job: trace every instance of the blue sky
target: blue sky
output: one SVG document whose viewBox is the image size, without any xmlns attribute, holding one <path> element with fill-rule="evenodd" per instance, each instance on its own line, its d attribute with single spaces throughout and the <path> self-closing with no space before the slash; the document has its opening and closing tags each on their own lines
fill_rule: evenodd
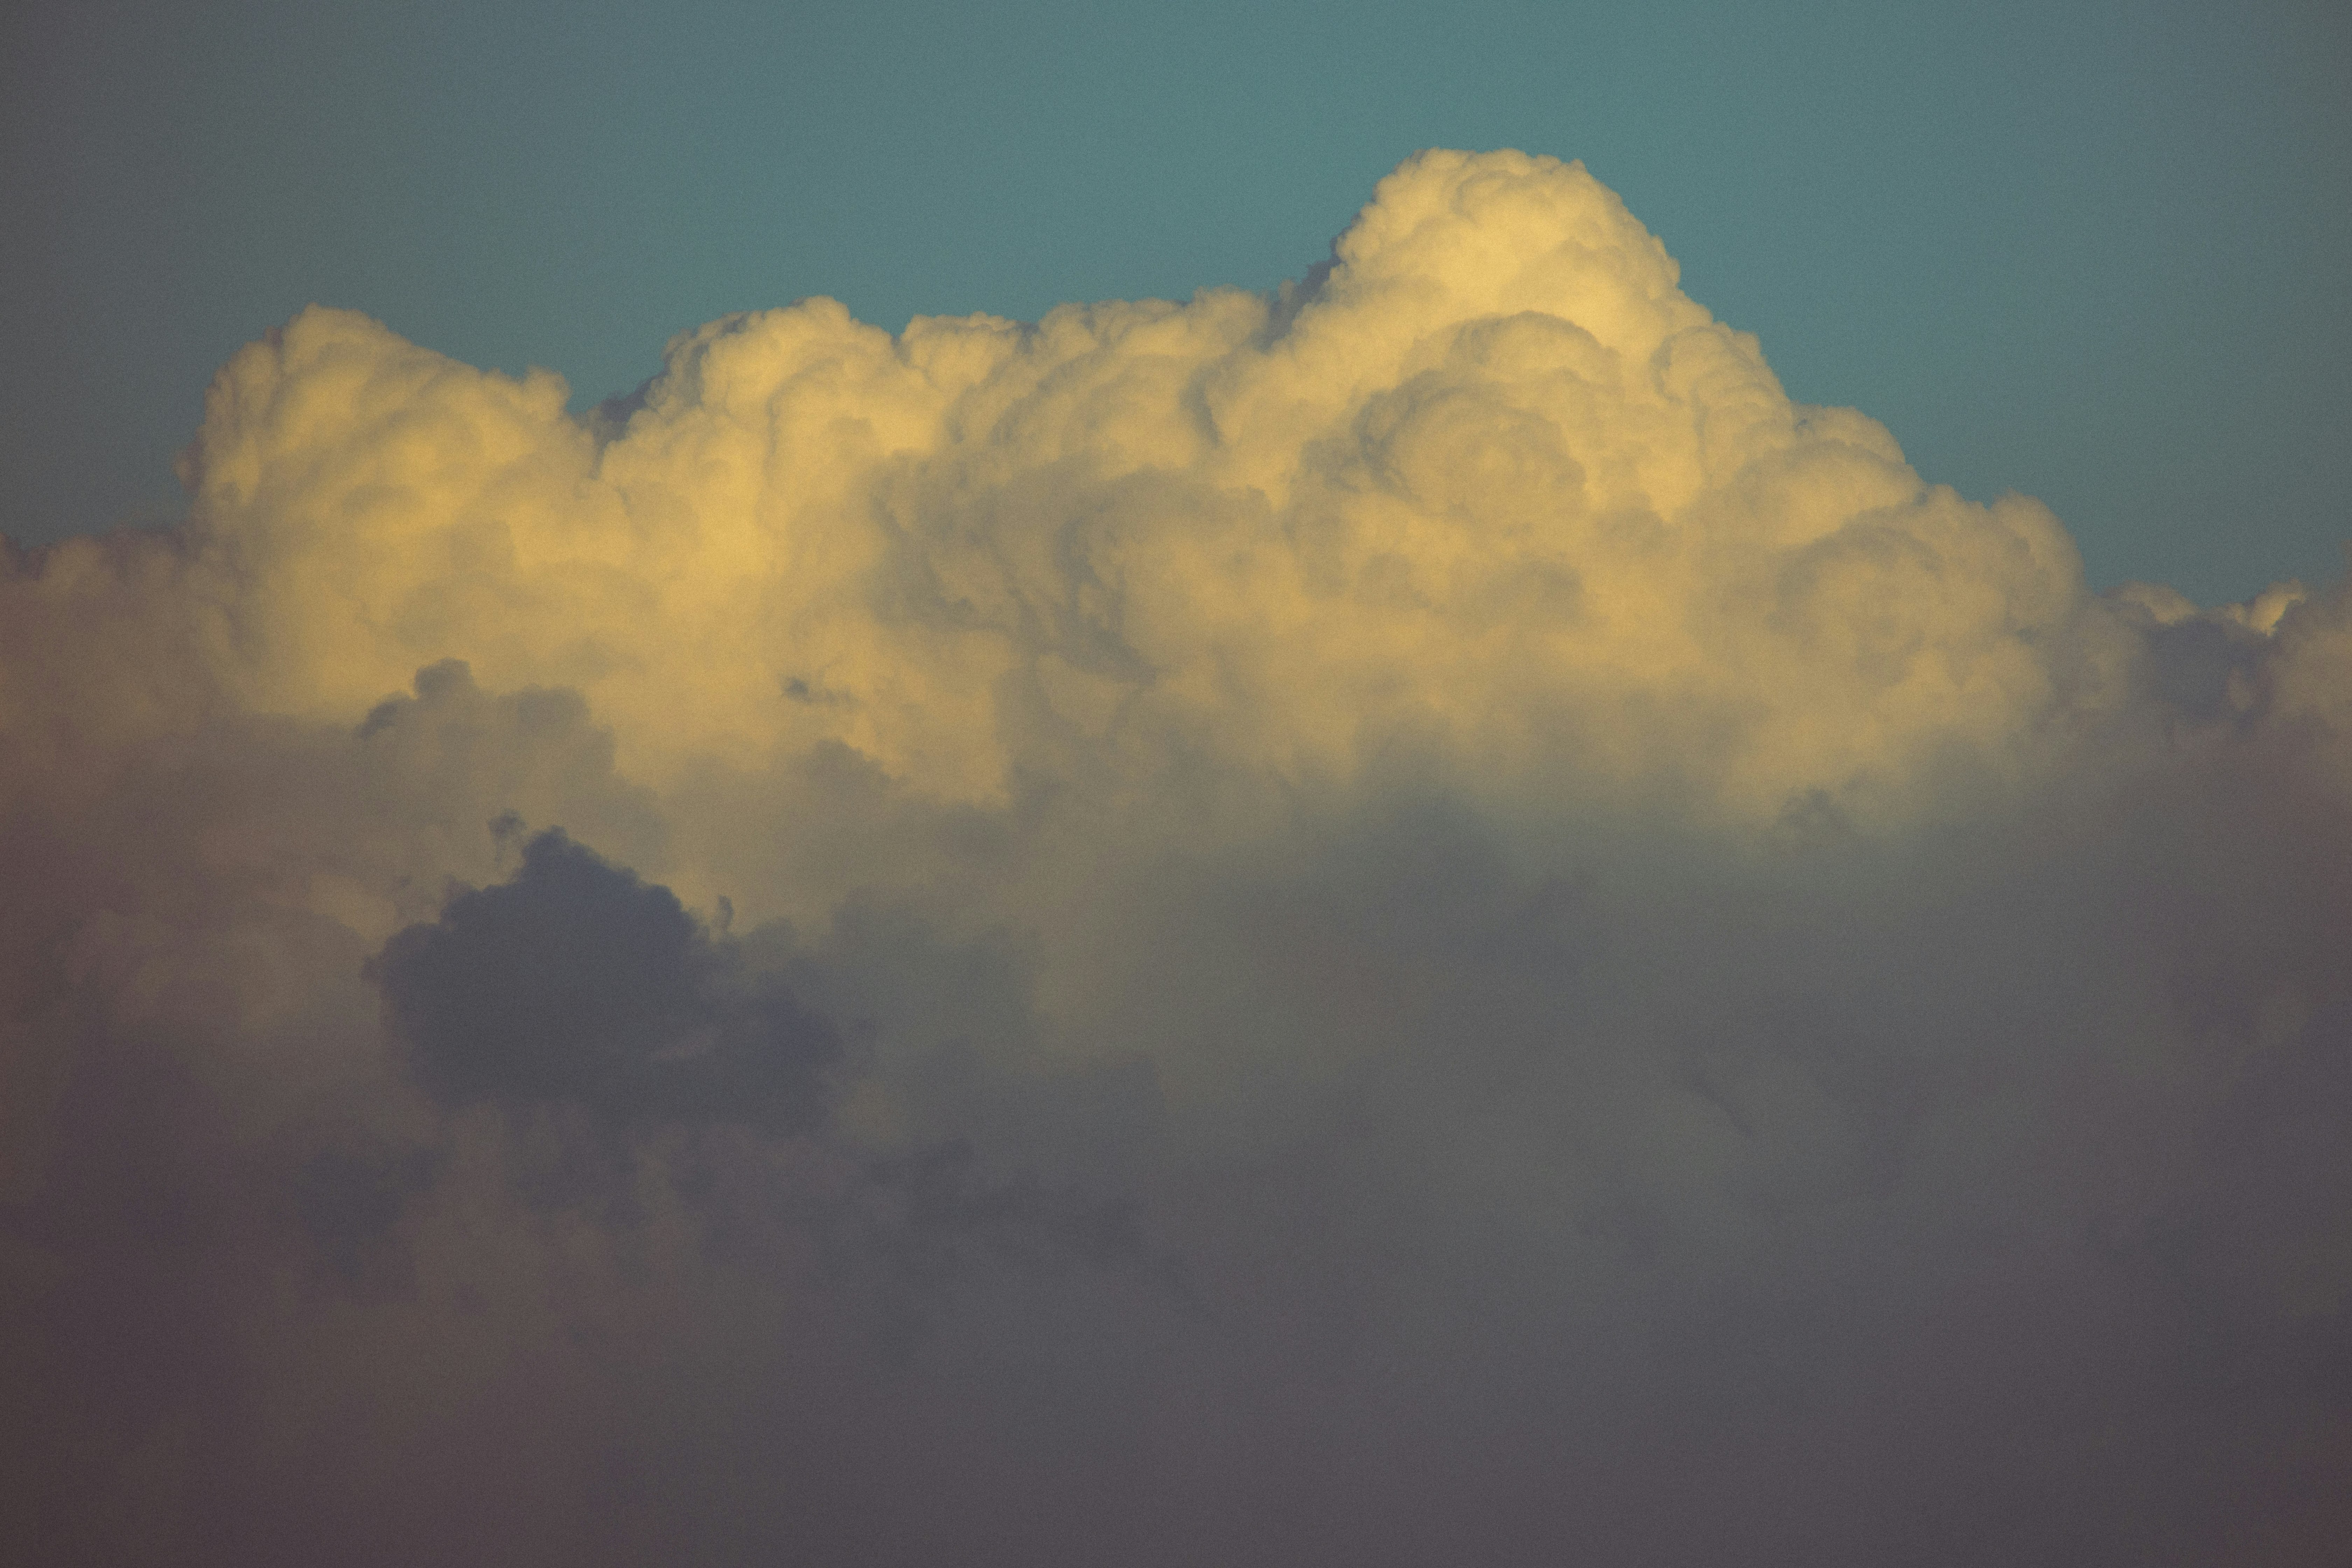
<svg viewBox="0 0 2352 1568">
<path fill-rule="evenodd" d="M 1585 160 L 1680 258 L 1688 292 L 1762 343 L 1795 396 L 1858 406 L 1887 424 L 1923 473 L 1983 500 L 2013 488 L 2046 500 L 2076 534 L 2095 584 L 2153 578 L 2207 600 L 2246 595 L 2274 576 L 2336 577 L 2352 489 L 2352 26 L 2320 5 L 16 5 L 4 26 L 5 195 L 16 240 L 0 252 L 0 346 L 11 368 L 0 426 L 0 529 L 28 542 L 178 513 L 169 457 L 193 433 L 210 372 L 237 346 L 314 300 L 352 307 L 470 363 L 562 371 L 583 405 L 641 381 L 669 334 L 719 314 L 823 292 L 893 328 L 915 313 L 1037 314 L 1059 300 L 1268 287 L 1311 266 L 1386 170 L 1420 146 L 1510 147 Z"/>
</svg>

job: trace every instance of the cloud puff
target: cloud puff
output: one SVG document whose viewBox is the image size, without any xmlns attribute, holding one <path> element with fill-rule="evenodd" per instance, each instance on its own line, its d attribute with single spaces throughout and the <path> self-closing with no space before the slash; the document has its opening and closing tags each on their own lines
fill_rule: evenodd
<svg viewBox="0 0 2352 1568">
<path fill-rule="evenodd" d="M 1917 809 L 1922 773 L 1956 751 L 2006 774 L 2040 723 L 2072 698 L 2051 647 L 2085 637 L 2074 552 L 2046 511 L 2016 498 L 1982 509 L 1918 481 L 1882 427 L 1849 412 L 1790 405 L 1755 345 L 1682 296 L 1664 250 L 1580 166 L 1433 153 L 1392 174 L 1309 290 L 1060 309 L 1032 327 L 983 318 L 918 321 L 894 339 L 822 300 L 721 321 L 681 338 L 626 416 L 575 422 L 553 377 L 511 379 L 451 363 L 350 314 L 313 310 L 224 369 L 191 455 L 206 658 L 247 702 L 313 716 L 361 708 L 433 659 L 462 657 L 489 686 L 577 689 L 616 730 L 632 775 L 667 782 L 708 758 L 742 765 L 831 739 L 934 795 L 998 805 L 1025 772 L 1065 772 L 1075 751 L 1132 775 L 1157 776 L 1176 751 L 1292 779 L 1352 777 L 1371 747 L 1426 744 L 1475 777 L 1527 788 L 1560 771 L 1622 790 L 1670 781 L 1706 807 L 1752 816 L 1817 789 L 1885 811 Z"/>
<path fill-rule="evenodd" d="M 686 333 L 640 393 L 574 418 L 560 382 L 460 366 L 345 311 L 310 310 L 224 367 L 185 461 L 192 512 L 175 534 L 73 542 L 0 565 L 0 1142 L 7 1386 L 49 1417 L 5 1438 L 13 1510 L 53 1561 L 848 1562 L 2330 1561 L 2352 1452 L 2352 593 L 2293 585 L 2208 611 L 2151 584 L 2095 596 L 2046 510 L 1927 486 L 1866 416 L 1790 403 L 1749 339 L 1685 298 L 1664 249 L 1578 164 L 1431 152 L 1402 166 L 1302 285 L 873 330 L 819 300 Z"/>
<path fill-rule="evenodd" d="M 394 1026 L 415 1051 L 415 1069 L 430 1093 L 452 1104 L 484 1100 L 511 1104 L 577 1101 L 604 1116 L 626 1120 L 737 1120 L 785 1133 L 807 1129 L 823 1117 L 823 1075 L 841 1053 L 836 1031 L 798 1006 L 786 988 L 745 978 L 734 952 L 713 943 L 669 892 L 610 866 L 555 829 L 528 841 L 514 878 L 498 887 L 456 893 L 435 923 L 413 925 L 392 937 L 373 969 Z"/>
</svg>

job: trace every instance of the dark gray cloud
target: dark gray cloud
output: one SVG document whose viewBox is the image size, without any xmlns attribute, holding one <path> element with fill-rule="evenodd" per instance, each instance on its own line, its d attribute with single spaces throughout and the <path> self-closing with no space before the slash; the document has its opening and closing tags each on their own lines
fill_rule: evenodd
<svg viewBox="0 0 2352 1568">
<path fill-rule="evenodd" d="M 1723 841 L 1627 817 L 1546 839 L 1420 785 L 1293 818 L 1286 852 L 1172 850 L 1128 861 L 1102 889 L 1103 937 L 1128 966 L 1078 1050 L 1046 1022 L 1050 978 L 1013 933 L 950 934 L 900 899 L 855 901 L 820 930 L 713 932 L 666 889 L 554 833 L 505 838 L 509 869 L 390 936 L 334 1025 L 348 1085 L 237 1131 L 254 1089 L 206 1088 L 251 1033 L 83 1017 L 39 1194 L 11 1208 L 13 1384 L 50 1416 L 27 1510 L 47 1562 L 633 1562 L 1412 1563 L 1454 1551 L 1497 1562 L 2081 1563 L 2327 1562 L 2341 1519 L 2324 1444 L 2352 1409 L 2352 1339 L 2344 1330 L 2352 1103 L 2352 846 L 2305 743 L 2253 728 L 2183 765 L 2046 791 L 1999 818 L 1910 837 Z"/>
<path fill-rule="evenodd" d="M 396 932 L 373 967 L 394 1030 L 409 1044 L 426 1090 L 451 1106 L 486 1100 L 511 1107 L 571 1102 L 617 1124 L 739 1121 L 780 1134 L 811 1130 L 824 1117 L 825 1076 L 843 1056 L 838 1030 L 802 1007 L 781 982 L 748 974 L 733 944 L 715 942 L 667 888 L 648 886 L 551 828 L 522 844 L 520 868 L 509 882 L 453 896 L 436 921 Z"/>
</svg>

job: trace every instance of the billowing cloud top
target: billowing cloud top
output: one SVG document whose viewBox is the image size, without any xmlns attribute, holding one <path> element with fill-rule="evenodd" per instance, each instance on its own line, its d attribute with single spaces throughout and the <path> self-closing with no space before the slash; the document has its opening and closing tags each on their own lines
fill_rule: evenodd
<svg viewBox="0 0 2352 1568">
<path fill-rule="evenodd" d="M 1926 485 L 1870 418 L 1789 401 L 1755 343 L 1685 297 L 1664 248 L 1578 163 L 1433 151 L 1397 169 L 1304 286 L 872 329 L 821 299 L 686 333 L 640 393 L 575 418 L 559 379 L 474 371 L 348 312 L 312 309 L 223 368 L 184 463 L 191 516 L 175 534 L 65 542 L 0 575 L 0 1142 L 9 1385 L 53 1414 L 0 1456 L 54 1561 L 1323 1562 L 2328 1560 L 2352 1454 L 2352 601 L 2342 585 L 2203 611 L 2160 587 L 2086 594 L 2072 542 L 2042 506 Z"/>
<path fill-rule="evenodd" d="M 1409 737 L 1482 777 L 1677 783 L 1738 815 L 1769 814 L 1794 793 L 1906 801 L 1925 758 L 1958 747 L 2003 770 L 2070 690 L 2048 654 L 2078 609 L 2074 552 L 2045 511 L 2012 499 L 1986 510 L 1921 484 L 1882 428 L 1850 413 L 1791 405 L 1755 346 L 1684 297 L 1664 248 L 1580 166 L 1433 153 L 1393 174 L 1307 289 L 1060 309 L 1032 327 L 991 319 L 919 320 L 895 339 L 819 299 L 685 335 L 633 406 L 585 424 L 567 416 L 560 382 L 472 372 L 348 314 L 313 310 L 226 367 L 188 461 L 204 543 L 184 586 L 214 617 L 191 631 L 239 699 L 267 710 L 332 718 L 373 703 L 425 663 L 462 657 L 485 684 L 578 689 L 615 731 L 632 772 L 667 781 L 701 757 L 747 763 L 837 740 L 928 794 L 994 805 L 1063 743 L 1147 777 L 1179 752 L 1294 779 L 1353 777 L 1366 751 Z"/>
</svg>

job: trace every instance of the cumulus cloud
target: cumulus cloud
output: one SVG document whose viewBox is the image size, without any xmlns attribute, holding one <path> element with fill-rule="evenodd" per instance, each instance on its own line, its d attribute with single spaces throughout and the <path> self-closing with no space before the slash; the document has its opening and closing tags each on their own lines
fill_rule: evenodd
<svg viewBox="0 0 2352 1568">
<path fill-rule="evenodd" d="M 1580 164 L 1430 152 L 1399 168 L 1304 284 L 874 330 L 822 299 L 685 333 L 641 392 L 575 418 L 559 380 L 474 371 L 348 312 L 311 310 L 225 366 L 184 464 L 191 513 L 176 533 L 71 542 L 0 565 L 1 1372 L 16 1409 L 0 1471 L 47 1562 L 2330 1562 L 2352 1482 L 2352 592 L 2291 585 L 2209 610 L 2154 584 L 2091 595 L 2063 527 L 2029 499 L 1978 504 L 1922 480 L 1864 415 L 1791 403 L 1755 343 L 1680 293 L 1673 259 Z"/>
</svg>

